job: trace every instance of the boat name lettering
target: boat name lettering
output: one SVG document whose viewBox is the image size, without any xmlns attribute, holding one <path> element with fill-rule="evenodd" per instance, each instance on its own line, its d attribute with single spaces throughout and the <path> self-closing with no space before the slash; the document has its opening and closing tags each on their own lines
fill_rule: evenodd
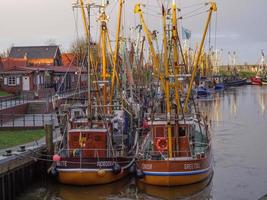
<svg viewBox="0 0 267 200">
<path fill-rule="evenodd" d="M 187 163 L 189 164 L 184 164 L 184 168 L 185 170 L 189 170 L 200 169 L 200 163 Z"/>
<path fill-rule="evenodd" d="M 59 166 L 62 166 L 67 167 L 67 161 L 61 161 L 60 163 L 59 161 Z"/>
<path fill-rule="evenodd" d="M 152 164 L 142 164 L 142 169 L 145 170 L 151 170 L 152 168 Z"/>
<path fill-rule="evenodd" d="M 98 161 L 97 163 L 97 167 L 109 167 L 113 166 L 114 162 L 112 161 Z"/>
</svg>

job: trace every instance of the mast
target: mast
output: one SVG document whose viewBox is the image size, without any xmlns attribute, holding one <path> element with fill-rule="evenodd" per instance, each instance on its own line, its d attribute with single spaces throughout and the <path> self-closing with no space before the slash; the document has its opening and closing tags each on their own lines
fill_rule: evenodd
<svg viewBox="0 0 267 200">
<path fill-rule="evenodd" d="M 141 24 L 146 36 L 148 42 L 151 55 L 153 62 L 153 70 L 156 75 L 159 76 L 160 82 L 161 80 L 161 84 L 164 88 L 164 86 L 165 85 L 163 77 L 160 74 L 160 67 L 159 60 L 153 45 L 152 38 L 152 34 L 149 30 L 145 22 L 143 14 L 141 7 L 141 4 L 136 4 L 134 9 L 134 13 L 137 14 L 139 14 L 140 18 L 140 20 Z"/>
<path fill-rule="evenodd" d="M 89 37 L 90 36 L 89 31 L 88 27 L 87 29 L 88 25 L 87 23 L 85 9 L 84 8 L 84 4 L 83 0 L 80 0 L 80 5 L 82 13 L 83 24 L 85 28 L 84 31 L 85 29 L 85 33 L 86 37 Z M 89 20 L 89 17 L 88 15 L 88 19 Z M 88 23 L 90 22 L 88 21 Z"/>
<path fill-rule="evenodd" d="M 106 46 L 107 40 L 107 23 L 106 23 L 108 19 L 106 14 L 105 13 L 105 5 L 103 0 L 102 3 L 100 11 L 100 17 L 99 19 L 101 23 L 101 43 L 102 49 L 101 47 L 102 59 L 102 72 L 103 94 L 103 98 L 104 114 L 107 114 L 107 77 L 107 60 L 106 56 L 107 52 Z"/>
<path fill-rule="evenodd" d="M 88 30 L 87 35 L 88 49 L 88 53 L 87 57 L 88 61 L 87 60 L 88 64 L 88 70 L 87 68 L 88 73 L 88 107 L 87 109 L 88 119 L 92 118 L 92 110 L 91 106 L 92 108 L 91 99 L 91 68 L 90 55 L 91 53 L 90 48 L 91 48 L 90 43 L 90 5 L 89 3 L 87 7 L 88 15 Z"/>
<path fill-rule="evenodd" d="M 177 79 L 180 72 L 179 67 L 179 59 L 178 48 L 177 44 L 178 40 L 177 21 L 177 14 L 176 9 L 177 11 L 176 4 L 175 0 L 173 0 L 172 7 L 172 32 L 173 50 L 173 56 L 174 60 L 173 65 L 175 77 L 175 100 L 177 108 L 177 116 L 180 109 L 181 109 L 179 97 L 179 83 Z"/>
<path fill-rule="evenodd" d="M 201 55 L 203 48 L 206 36 L 211 19 L 212 14 L 213 10 L 214 12 L 217 11 L 217 7 L 215 2 L 210 2 L 211 5 L 209 11 L 208 19 L 207 19 L 204 31 L 201 42 L 197 57 L 196 62 L 194 62 L 194 68 L 193 66 L 192 76 L 190 81 L 189 86 L 187 93 L 187 94 L 185 101 L 184 108 L 184 112 L 185 114 L 188 110 L 188 106 L 189 100 L 191 96 L 191 92 L 193 87 L 193 82 L 194 82 L 197 70 L 200 60 Z"/>
<path fill-rule="evenodd" d="M 170 94 L 169 75 L 169 70 L 168 51 L 168 44 L 166 33 L 167 35 L 166 20 L 166 11 L 162 3 L 162 12 L 163 30 L 163 38 L 164 54 L 164 58 L 165 76 L 165 92 L 166 104 L 167 118 L 167 122 L 168 140 L 168 146 L 169 158 L 172 158 L 172 139 L 171 120 L 171 111 Z"/>
<path fill-rule="evenodd" d="M 123 4 L 123 0 L 120 0 L 119 3 L 118 23 L 116 37 L 116 43 L 113 61 L 113 65 L 112 78 L 111 86 L 110 103 L 112 104 L 114 92 L 115 82 L 115 75 L 117 78 L 117 84 L 119 84 L 119 82 L 117 70 L 117 66 L 118 60 L 117 62 L 118 56 L 118 55 L 120 47 L 120 38 L 121 24 L 122 10 Z"/>
</svg>

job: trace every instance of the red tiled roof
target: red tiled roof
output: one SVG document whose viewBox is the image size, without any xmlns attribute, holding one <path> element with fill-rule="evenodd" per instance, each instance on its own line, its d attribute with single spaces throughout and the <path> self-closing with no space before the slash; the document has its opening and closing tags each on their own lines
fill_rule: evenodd
<svg viewBox="0 0 267 200">
<path fill-rule="evenodd" d="M 78 61 L 76 57 L 73 53 L 64 53 L 60 56 L 62 57 L 62 62 L 63 66 L 69 67 L 67 66 L 72 65 L 76 66 L 78 65 Z"/>
<path fill-rule="evenodd" d="M 83 68 L 72 66 L 54 66 L 52 67 L 48 67 L 46 68 L 55 71 L 53 72 L 60 73 L 67 73 L 67 72 L 71 73 L 75 73 L 80 71 L 80 69 L 82 73 L 86 73 L 88 71 L 84 68 Z"/>
<path fill-rule="evenodd" d="M 2 59 L 3 69 L 4 71 L 10 69 L 14 67 L 26 67 L 27 65 L 27 60 L 18 58 L 4 58 Z"/>
<path fill-rule="evenodd" d="M 26 74 L 31 73 L 34 71 L 32 69 L 28 69 L 23 67 L 12 66 L 14 67 L 11 67 L 0 72 L 2 74 L 19 74 L 24 73 L 22 74 L 28 73 Z"/>
</svg>

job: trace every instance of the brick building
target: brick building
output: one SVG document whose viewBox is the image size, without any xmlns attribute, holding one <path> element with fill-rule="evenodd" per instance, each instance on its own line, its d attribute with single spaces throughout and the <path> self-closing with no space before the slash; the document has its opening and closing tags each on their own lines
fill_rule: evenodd
<svg viewBox="0 0 267 200">
<path fill-rule="evenodd" d="M 57 92 L 64 92 L 80 87 L 86 87 L 87 78 L 86 75 L 86 69 L 75 66 L 75 57 L 70 54 L 65 54 L 63 59 L 59 47 L 55 46 L 39 46 L 35 47 L 12 47 L 8 58 L 0 59 L 0 86 L 2 90 L 19 95 L 20 94 L 26 94 L 33 97 L 42 97 L 53 94 Z M 63 64 L 62 60 L 64 61 L 64 66 Z"/>
</svg>

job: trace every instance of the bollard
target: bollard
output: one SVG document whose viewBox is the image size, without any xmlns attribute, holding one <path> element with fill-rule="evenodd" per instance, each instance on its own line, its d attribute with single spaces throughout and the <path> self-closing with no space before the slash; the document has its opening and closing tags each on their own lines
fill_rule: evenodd
<svg viewBox="0 0 267 200">
<path fill-rule="evenodd" d="M 54 153 L 53 137 L 53 125 L 52 121 L 48 121 L 50 122 L 46 122 L 44 128 L 45 128 L 46 140 L 47 150 L 49 155 L 53 155 Z"/>
<path fill-rule="evenodd" d="M 12 156 L 12 150 L 9 149 L 5 151 L 7 152 L 4 154 L 2 155 L 6 157 Z"/>
<path fill-rule="evenodd" d="M 19 150 L 17 151 L 20 152 L 25 152 L 26 151 L 26 147 L 23 145 L 21 145 Z"/>
</svg>

